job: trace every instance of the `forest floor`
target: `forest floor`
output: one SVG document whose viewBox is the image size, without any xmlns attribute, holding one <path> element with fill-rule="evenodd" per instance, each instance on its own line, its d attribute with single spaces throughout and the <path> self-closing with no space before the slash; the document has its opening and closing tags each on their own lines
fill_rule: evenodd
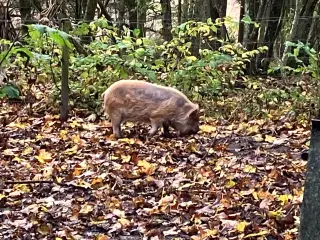
<svg viewBox="0 0 320 240">
<path fill-rule="evenodd" d="M 0 199 L 1 214 L 0 239 L 180 239 L 295 239 L 298 229 L 306 163 L 300 159 L 300 154 L 309 138 L 310 132 L 309 126 L 302 126 L 294 122 L 275 122 L 264 120 L 257 120 L 246 123 L 221 123 L 209 118 L 203 119 L 200 132 L 196 135 L 185 138 L 162 138 L 159 134 L 153 138 L 147 138 L 148 126 L 128 124 L 123 128 L 126 138 L 115 140 L 110 133 L 111 126 L 109 122 L 97 120 L 93 122 L 74 112 L 67 123 L 61 124 L 57 115 L 29 115 L 26 107 L 19 104 L 11 104 L 3 103 L 0 115 L 0 184 L 1 188 Z"/>
</svg>

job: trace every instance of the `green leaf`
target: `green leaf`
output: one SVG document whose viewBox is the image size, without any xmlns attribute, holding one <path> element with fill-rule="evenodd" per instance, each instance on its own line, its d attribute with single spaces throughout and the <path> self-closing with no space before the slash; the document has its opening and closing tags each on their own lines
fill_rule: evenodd
<svg viewBox="0 0 320 240">
<path fill-rule="evenodd" d="M 20 48 L 14 48 L 11 50 L 13 54 L 14 52 L 15 54 L 19 52 L 23 52 L 30 58 L 31 58 L 35 55 L 27 48 L 24 47 Z"/>
<path fill-rule="evenodd" d="M 143 43 L 142 39 L 138 38 L 136 41 L 137 46 L 138 45 L 141 45 Z"/>
<path fill-rule="evenodd" d="M 145 53 L 145 49 L 143 48 L 137 48 L 139 49 L 135 50 L 135 53 L 136 57 L 140 57 L 144 55 Z"/>
<path fill-rule="evenodd" d="M 198 59 L 194 56 L 187 56 L 186 59 L 187 61 L 192 62 L 197 60 Z"/>
<path fill-rule="evenodd" d="M 87 71 L 86 71 L 81 74 L 81 78 L 86 79 L 87 79 L 89 75 Z"/>
<path fill-rule="evenodd" d="M 18 98 L 20 95 L 20 93 L 18 89 L 12 85 L 6 85 L 1 88 L 0 87 L 0 92 L 1 92 L 3 93 L 1 95 L 5 94 L 6 95 L 10 98 Z"/>
<path fill-rule="evenodd" d="M 137 28 L 133 30 L 133 33 L 134 37 L 138 37 L 140 34 L 140 29 L 137 29 Z"/>
</svg>

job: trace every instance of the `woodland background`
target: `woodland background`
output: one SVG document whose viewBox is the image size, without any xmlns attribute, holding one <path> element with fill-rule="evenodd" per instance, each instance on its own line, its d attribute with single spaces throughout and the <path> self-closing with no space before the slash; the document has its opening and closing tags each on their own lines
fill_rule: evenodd
<svg viewBox="0 0 320 240">
<path fill-rule="evenodd" d="M 300 159 L 301 152 L 309 147 L 310 120 L 319 114 L 319 64 L 320 0 L 246 0 L 236 1 L 214 0 L 159 0 L 45 0 L 0 0 L 0 177 L 0 208 L 5 210 L 0 214 L 0 236 L 4 239 L 40 239 L 45 238 L 70 239 L 297 239 L 306 163 Z M 116 80 L 130 78 L 145 80 L 174 87 L 182 91 L 203 109 L 200 131 L 197 135 L 184 138 L 166 139 L 160 136 L 151 139 L 146 136 L 148 126 L 128 123 L 123 127 L 126 138 L 116 141 L 110 131 L 111 126 L 101 110 L 101 93 Z"/>
</svg>

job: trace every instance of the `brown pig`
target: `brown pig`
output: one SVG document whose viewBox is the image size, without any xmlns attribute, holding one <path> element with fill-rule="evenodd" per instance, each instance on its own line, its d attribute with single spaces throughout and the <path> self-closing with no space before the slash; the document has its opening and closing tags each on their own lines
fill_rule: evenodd
<svg viewBox="0 0 320 240">
<path fill-rule="evenodd" d="M 121 80 L 112 84 L 102 95 L 104 102 L 104 111 L 106 111 L 112 124 L 113 132 L 117 138 L 121 138 L 121 123 L 129 121 L 132 122 L 142 122 L 151 124 L 151 129 L 148 134 L 152 136 L 156 133 L 159 127 L 162 125 L 165 137 L 169 137 L 169 126 L 173 127 L 177 132 L 178 136 L 183 136 L 196 133 L 199 131 L 199 106 L 193 103 L 182 93 L 174 88 L 162 86 L 138 80 Z"/>
</svg>

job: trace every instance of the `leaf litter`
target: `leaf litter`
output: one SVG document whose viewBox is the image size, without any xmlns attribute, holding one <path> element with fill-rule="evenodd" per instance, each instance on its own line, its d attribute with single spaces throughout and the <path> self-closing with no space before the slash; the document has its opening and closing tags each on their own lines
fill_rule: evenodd
<svg viewBox="0 0 320 240">
<path fill-rule="evenodd" d="M 147 126 L 128 124 L 124 127 L 125 138 L 117 140 L 110 133 L 110 122 L 97 120 L 93 123 L 89 118 L 73 117 L 66 123 L 60 123 L 58 115 L 30 116 L 22 114 L 15 118 L 17 107 L 12 107 L 1 116 L 0 151 L 1 171 L 0 184 L 1 188 L 0 197 L 1 214 L 0 239 L 200 239 L 296 239 L 298 228 L 306 162 L 300 160 L 300 154 L 306 147 L 310 134 L 309 127 L 293 122 L 284 123 L 267 120 L 257 120 L 246 123 L 220 123 L 207 118 L 201 124 L 201 131 L 196 135 L 185 138 L 175 138 L 167 139 L 158 135 L 153 138 L 147 137 Z"/>
</svg>

